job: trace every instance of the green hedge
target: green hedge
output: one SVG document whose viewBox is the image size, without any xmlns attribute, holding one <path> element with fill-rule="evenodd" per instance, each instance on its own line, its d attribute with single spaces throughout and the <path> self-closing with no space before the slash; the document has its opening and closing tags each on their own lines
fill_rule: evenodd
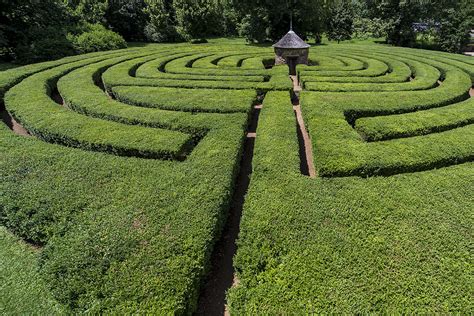
<svg viewBox="0 0 474 316">
<path fill-rule="evenodd" d="M 303 110 L 305 114 L 306 123 L 312 137 L 316 164 L 321 176 L 376 175 L 385 175 L 431 169 L 454 163 L 472 160 L 472 145 L 471 141 L 473 129 L 471 125 L 447 131 L 442 125 L 439 130 L 444 132 L 421 136 L 402 139 L 395 139 L 382 142 L 366 143 L 350 124 L 357 124 L 358 118 L 410 112 L 444 106 L 464 100 L 471 85 L 470 76 L 457 68 L 435 61 L 428 62 L 441 68 L 445 79 L 439 87 L 429 90 L 414 91 L 409 93 L 399 92 L 373 93 L 369 92 L 353 93 L 349 97 L 340 93 L 318 93 L 302 92 L 302 98 Z M 406 126 L 405 136 L 414 136 L 418 133 L 410 134 L 410 126 Z M 438 131 L 432 123 L 431 128 L 433 132 Z"/>
<path fill-rule="evenodd" d="M 171 62 L 180 58 L 186 57 L 190 54 L 181 54 L 171 55 L 167 54 L 166 56 L 160 56 L 160 57 L 142 64 L 136 69 L 136 77 L 175 80 L 204 80 L 227 81 L 238 81 L 261 82 L 265 80 L 266 76 L 259 76 L 255 75 L 251 76 L 243 75 L 215 75 L 205 74 L 201 75 L 197 74 L 171 73 L 164 72 L 164 69 L 167 63 Z M 132 68 L 137 66 L 131 63 L 125 65 L 121 65 L 110 71 L 117 71 L 122 70 L 128 66 Z M 209 62 L 210 65 L 217 67 L 217 66 Z M 197 60 L 200 61 L 205 59 L 203 58 Z M 196 54 L 191 56 L 196 57 Z M 214 55 L 209 56 L 214 58 Z M 207 67 L 202 69 L 208 69 Z M 207 55 L 203 55 L 208 57 Z"/>
<path fill-rule="evenodd" d="M 152 313 L 189 313 L 195 310 L 201 282 L 208 268 L 210 254 L 224 222 L 239 165 L 247 113 L 224 114 L 206 113 L 196 114 L 130 106 L 109 98 L 95 83 L 103 71 L 112 65 L 158 52 L 144 48 L 139 54 L 127 53 L 111 58 L 107 56 L 63 65 L 62 61 L 47 66 L 51 69 L 29 77 L 8 91 L 6 105 L 26 117 L 22 122 L 38 119 L 48 131 L 56 126 L 46 126 L 53 119 L 40 115 L 46 112 L 59 119 L 58 128 L 68 125 L 70 129 L 63 133 L 77 133 L 77 120 L 89 120 L 107 123 L 100 132 L 108 132 L 110 126 L 122 126 L 125 131 L 139 129 L 154 135 L 159 129 L 125 125 L 91 118 L 93 116 L 139 125 L 155 124 L 165 128 L 202 133 L 203 138 L 184 162 L 129 158 L 75 149 L 15 135 L 2 124 L 0 128 L 0 146 L 5 153 L 0 160 L 0 175 L 3 179 L 0 188 L 0 218 L 2 223 L 24 238 L 47 246 L 42 252 L 41 273 L 56 298 L 73 312 L 112 313 L 130 313 L 138 311 Z M 48 98 L 55 79 L 60 77 L 58 87 L 68 105 L 81 101 L 70 109 L 63 108 Z M 133 144 L 119 133 L 110 136 L 112 141 Z M 171 141 L 179 141 L 180 132 L 166 131 L 170 133 Z M 21 68 L 13 82 L 19 82 L 22 72 Z M 86 116 L 72 112 L 80 109 Z"/>
<path fill-rule="evenodd" d="M 215 69 L 209 68 L 192 68 L 193 63 L 201 58 L 209 55 L 209 53 L 204 54 L 197 54 L 180 58 L 175 59 L 169 62 L 164 66 L 164 70 L 169 73 L 174 74 L 181 74 L 208 75 L 215 76 L 213 75 L 228 76 L 265 76 L 268 72 L 264 70 L 254 70 L 250 69 L 243 71 L 239 69 L 225 69 L 219 68 Z"/>
<path fill-rule="evenodd" d="M 313 50 L 310 50 L 309 59 L 311 63 L 317 65 L 307 66 L 305 68 L 306 70 L 321 71 L 356 71 L 366 69 L 367 66 L 362 59 L 356 59 L 346 56 L 340 54 L 340 51 L 328 52 L 324 51 L 324 52 L 313 53 Z"/>
<path fill-rule="evenodd" d="M 408 81 L 412 74 L 411 68 L 404 62 L 391 58 L 379 58 L 388 64 L 390 68 L 390 72 L 384 75 L 376 77 L 355 77 L 351 76 L 345 77 L 333 77 L 308 75 L 304 77 L 304 82 L 336 82 L 343 83 L 347 82 L 356 83 L 395 83 Z M 369 55 L 375 58 L 377 58 L 373 55 Z"/>
<path fill-rule="evenodd" d="M 257 90 L 267 91 L 259 118 L 250 185 L 245 201 L 235 265 L 239 283 L 229 291 L 228 300 L 232 314 L 363 313 L 468 313 L 470 305 L 470 235 L 473 164 L 472 152 L 474 135 L 473 125 L 461 117 L 471 118 L 467 92 L 471 86 L 471 64 L 459 56 L 377 46 L 323 46 L 312 48 L 311 59 L 319 65 L 307 66 L 308 73 L 361 71 L 365 75 L 376 69 L 364 60 L 378 60 L 392 71 L 361 83 L 369 85 L 384 77 L 396 78 L 417 62 L 437 71 L 444 81 L 432 90 L 369 92 L 302 92 L 303 116 L 312 138 L 316 167 L 322 177 L 313 180 L 301 174 L 296 119 L 290 101 L 288 67 L 263 68 L 272 49 L 211 43 L 202 45 L 155 45 L 112 53 L 84 56 L 0 73 L 0 89 L 7 92 L 7 108 L 17 110 L 19 121 L 81 139 L 95 139 L 84 122 L 99 122 L 103 128 L 96 133 L 108 133 L 110 126 L 120 126 L 120 131 L 110 135 L 109 141 L 134 147 L 147 141 L 136 134 L 122 136 L 121 131 L 143 131 L 143 136 L 167 132 L 175 142 L 182 134 L 196 145 L 183 162 L 122 157 L 105 152 L 86 151 L 13 134 L 6 126 L 0 125 L 0 223 L 22 238 L 42 245 L 39 273 L 56 299 L 67 308 L 67 313 L 149 314 L 189 314 L 195 311 L 201 285 L 208 271 L 211 252 L 224 224 L 232 196 L 250 109 Z M 152 93 L 146 97 L 136 94 L 137 101 L 174 110 L 136 106 L 109 97 L 101 88 L 101 77 L 109 92 L 115 89 Z M 389 133 L 396 124 L 410 137 L 367 143 L 359 133 L 366 125 L 370 134 Z M 185 112 L 222 110 L 219 103 L 224 96 L 240 99 L 226 103 L 226 110 L 239 109 L 238 113 Z M 58 89 L 68 108 L 52 103 L 50 96 L 56 80 Z M 182 100 L 162 92 L 180 91 L 187 86 Z M 161 72 L 171 64 L 179 73 L 173 74 Z M 11 285 L 4 292 L 14 298 Z M 140 78 L 142 71 L 153 77 Z M 396 174 L 389 177 L 364 177 Z M 352 47 L 347 57 L 342 53 Z"/>
<path fill-rule="evenodd" d="M 261 57 L 254 57 L 246 58 L 242 61 L 241 68 L 244 69 L 261 69 L 265 68 L 264 60 L 269 60 L 273 59 L 269 56 L 265 56 Z"/>
<path fill-rule="evenodd" d="M 384 91 L 422 90 L 432 88 L 438 85 L 437 81 L 440 79 L 441 75 L 440 71 L 434 67 L 415 61 L 407 59 L 406 63 L 410 65 L 413 73 L 414 79 L 411 81 L 406 81 L 406 74 L 402 72 L 401 77 L 395 72 L 390 73 L 383 76 L 373 77 L 368 77 L 379 80 L 365 83 L 364 82 L 360 83 L 357 79 L 353 82 L 312 82 L 314 77 L 302 77 L 305 87 L 306 88 L 311 91 Z M 404 81 L 406 82 L 393 82 L 392 78 L 398 81 Z M 350 80 L 351 76 L 347 77 L 342 77 Z M 357 78 L 365 78 L 363 77 L 354 77 Z"/>
<path fill-rule="evenodd" d="M 380 92 L 302 92 L 302 106 L 305 121 L 312 138 L 316 167 L 323 178 L 311 179 L 298 173 L 298 167 L 295 119 L 290 106 L 286 106 L 271 92 L 267 94 L 258 125 L 252 176 L 240 226 L 237 255 L 234 260 L 238 280 L 227 296 L 231 314 L 241 315 L 308 314 L 340 314 L 469 313 L 471 309 L 471 264 L 470 247 L 471 239 L 474 163 L 473 124 L 443 132 L 432 130 L 429 135 L 369 143 L 365 142 L 351 124 L 380 118 L 380 123 L 391 129 L 390 118 L 419 117 L 419 124 L 429 123 L 428 113 L 466 106 L 466 94 L 471 86 L 470 74 L 462 68 L 442 61 L 437 53 L 420 52 L 431 67 L 438 69 L 445 81 L 441 85 L 429 90 Z M 373 50 L 410 63 L 412 50 L 360 45 L 370 57 Z M 314 61 L 319 61 L 319 53 L 345 50 L 355 52 L 357 45 L 338 45 L 312 48 Z M 331 57 L 322 56 L 320 66 L 332 62 Z M 443 125 L 440 112 L 438 123 Z"/>
<path fill-rule="evenodd" d="M 102 72 L 109 67 L 123 61 L 123 58 L 109 59 L 105 61 L 80 68 L 69 73 L 58 81 L 58 88 L 60 93 L 68 107 L 78 112 L 86 115 L 133 125 L 142 125 L 152 127 L 159 127 L 181 131 L 202 137 L 206 134 L 209 129 L 224 126 L 230 122 L 242 121 L 247 115 L 238 113 L 230 115 L 223 115 L 211 113 L 196 113 L 177 111 L 171 111 L 131 106 L 117 101 L 109 97 L 95 84 L 95 80 L 99 80 Z M 250 109 L 251 100 L 246 106 L 246 110 Z M 167 99 L 176 100 L 173 96 L 169 95 Z M 76 89 L 78 84 L 82 86 L 81 90 Z"/>
<path fill-rule="evenodd" d="M 5 104 L 7 109 L 15 119 L 19 122 L 33 135 L 49 142 L 53 142 L 69 146 L 98 151 L 104 151 L 119 155 L 152 158 L 162 158 L 183 159 L 192 146 L 190 135 L 158 128 L 153 131 L 137 126 L 130 126 L 88 117 L 72 112 L 54 102 L 50 96 L 57 79 L 76 67 L 87 65 L 88 61 L 59 67 L 29 77 L 8 91 L 5 97 Z"/>
<path fill-rule="evenodd" d="M 118 101 L 139 106 L 157 108 L 168 110 L 198 112 L 207 112 L 228 113 L 243 112 L 245 113 L 250 111 L 249 105 L 253 104 L 256 97 L 255 91 L 249 90 L 242 90 L 194 89 L 178 89 L 172 88 L 150 87 L 117 86 L 111 89 Z"/>
<path fill-rule="evenodd" d="M 189 80 L 181 74 L 176 74 L 176 80 L 134 77 L 130 75 L 130 71 L 136 64 L 143 65 L 141 60 L 135 60 L 112 67 L 105 71 L 102 77 L 103 82 L 107 90 L 111 92 L 113 87 L 118 86 L 139 86 L 200 89 L 225 89 L 242 90 L 255 89 L 259 91 L 282 90 L 290 91 L 292 88 L 292 83 L 288 79 L 288 68 L 285 66 L 279 66 L 269 70 L 258 71 L 271 78 L 266 82 L 240 81 L 222 81 L 212 75 L 212 69 L 209 76 L 206 75 L 206 69 L 199 69 L 189 68 L 182 66 L 185 69 L 194 70 L 192 80 Z M 180 66 L 182 61 L 173 57 L 169 57 L 170 62 L 166 63 L 165 68 L 175 61 L 179 61 Z M 154 68 L 147 66 L 147 70 L 142 70 L 138 68 L 137 73 L 142 74 Z M 225 73 L 232 78 L 226 69 L 220 69 L 219 73 L 223 75 Z M 247 70 L 235 70 L 234 73 L 243 74 Z M 203 71 L 200 77 L 194 77 L 198 75 L 199 71 Z M 188 62 L 197 56 L 190 56 Z"/>
<path fill-rule="evenodd" d="M 312 66 L 303 66 L 305 65 L 299 67 L 299 74 L 303 77 L 307 75 L 319 76 L 342 77 L 352 76 L 355 77 L 374 77 L 384 75 L 389 71 L 389 66 L 385 63 L 376 59 L 370 58 L 363 58 L 357 57 L 354 55 L 350 57 L 367 64 L 367 67 L 364 67 L 364 69 L 356 70 L 319 70 L 316 68 L 317 71 L 310 70 Z"/>
<path fill-rule="evenodd" d="M 422 135 L 443 131 L 460 127 L 474 123 L 474 99 L 471 98 L 465 101 L 438 108 L 398 115 L 383 116 L 363 118 L 356 121 L 355 126 L 356 130 L 368 141 L 377 141 L 389 139 Z"/>
</svg>

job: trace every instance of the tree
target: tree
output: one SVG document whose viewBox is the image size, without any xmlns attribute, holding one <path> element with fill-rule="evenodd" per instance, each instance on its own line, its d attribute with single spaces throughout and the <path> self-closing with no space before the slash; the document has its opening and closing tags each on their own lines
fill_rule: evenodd
<svg viewBox="0 0 474 316">
<path fill-rule="evenodd" d="M 148 17 L 145 9 L 146 5 L 145 0 L 130 0 L 126 1 L 110 1 L 105 14 L 106 23 L 112 30 L 120 34 L 128 41 L 142 41 L 146 39 L 145 34 L 145 27 L 148 21 Z"/>
<path fill-rule="evenodd" d="M 251 13 L 244 16 L 240 24 L 239 29 L 239 35 L 246 38 L 248 42 L 255 42 L 260 43 L 265 41 L 267 37 L 268 17 L 266 13 L 263 9 L 258 9 Z"/>
<path fill-rule="evenodd" d="M 106 24 L 105 14 L 109 5 L 109 0 L 64 0 L 67 5 L 71 10 L 75 16 L 77 16 L 80 20 L 84 22 L 88 22 L 92 24 L 97 23 Z"/>
<path fill-rule="evenodd" d="M 6 58 L 13 59 L 23 62 L 32 62 L 46 59 L 62 57 L 72 52 L 72 48 L 66 37 L 66 29 L 68 24 L 73 23 L 71 16 L 68 13 L 64 3 L 56 0 L 0 0 L 0 16 L 1 50 Z"/>
<path fill-rule="evenodd" d="M 182 40 L 177 31 L 175 13 L 172 0 L 145 0 L 146 7 L 145 7 L 144 11 L 148 17 L 148 23 L 146 24 L 144 32 L 147 39 L 153 42 L 174 42 Z"/>
<path fill-rule="evenodd" d="M 455 53 L 461 53 L 470 41 L 470 32 L 471 28 L 474 23 L 472 8 L 466 7 L 467 8 L 457 10 L 453 8 L 445 9 L 442 11 L 444 14 L 440 21 L 440 28 L 436 38 L 437 42 L 442 50 Z M 469 10 L 471 11 L 469 15 Z"/>
<path fill-rule="evenodd" d="M 173 2 L 176 13 L 176 20 L 178 33 L 187 40 L 198 39 L 202 39 L 210 35 L 215 35 L 222 34 L 223 28 L 222 20 L 219 16 L 220 6 L 219 2 L 206 0 L 176 0 Z"/>
<path fill-rule="evenodd" d="M 340 3 L 331 8 L 330 18 L 328 19 L 327 34 L 329 40 L 335 40 L 339 43 L 340 41 L 345 40 L 351 39 L 353 31 L 353 15 L 352 10 L 349 4 Z"/>
<path fill-rule="evenodd" d="M 290 20 L 293 16 L 293 24 L 294 30 L 304 38 L 313 35 L 321 34 L 323 32 L 328 6 L 328 1 L 321 0 L 317 1 L 291 0 L 269 0 L 265 1 L 243 0 L 230 0 L 231 4 L 240 15 L 242 22 L 240 25 L 240 34 L 245 35 L 248 41 L 254 41 L 261 42 L 264 40 L 276 41 L 289 30 Z M 258 28 L 258 32 L 248 28 L 253 25 Z"/>
</svg>

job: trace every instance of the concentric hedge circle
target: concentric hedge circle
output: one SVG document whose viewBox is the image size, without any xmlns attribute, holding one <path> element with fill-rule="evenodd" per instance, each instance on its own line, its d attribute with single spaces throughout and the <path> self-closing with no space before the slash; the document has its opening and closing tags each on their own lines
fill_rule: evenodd
<svg viewBox="0 0 474 316">
<path fill-rule="evenodd" d="M 206 45 L 157 45 L 71 57 L 56 61 L 26 66 L 0 73 L 0 93 L 6 109 L 33 137 L 15 136 L 4 124 L 0 129 L 0 144 L 4 153 L 1 163 L 0 222 L 29 241 L 46 246 L 42 252 L 41 271 L 57 299 L 75 311 L 133 313 L 191 312 L 195 310 L 200 284 L 208 269 L 210 254 L 226 218 L 239 166 L 245 133 L 254 105 L 264 99 L 257 132 L 253 170 L 256 177 L 312 182 L 301 174 L 296 122 L 290 100 L 293 86 L 286 66 L 270 66 L 274 56 L 271 48 L 210 44 Z M 349 45 L 311 48 L 310 65 L 298 65 L 298 77 L 303 89 L 300 96 L 305 123 L 311 137 L 316 168 L 320 177 L 385 176 L 429 170 L 474 160 L 474 100 L 469 94 L 474 78 L 474 61 L 463 56 L 390 47 Z"/>
</svg>

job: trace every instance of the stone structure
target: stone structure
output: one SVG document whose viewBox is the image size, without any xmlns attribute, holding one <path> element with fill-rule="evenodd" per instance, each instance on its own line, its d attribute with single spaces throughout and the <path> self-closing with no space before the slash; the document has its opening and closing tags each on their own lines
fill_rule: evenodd
<svg viewBox="0 0 474 316">
<path fill-rule="evenodd" d="M 301 64 L 308 64 L 308 57 L 310 45 L 306 43 L 291 29 L 280 41 L 273 45 L 275 52 L 275 65 L 279 65 L 286 64 L 289 66 L 290 75 L 296 75 L 296 65 Z"/>
</svg>

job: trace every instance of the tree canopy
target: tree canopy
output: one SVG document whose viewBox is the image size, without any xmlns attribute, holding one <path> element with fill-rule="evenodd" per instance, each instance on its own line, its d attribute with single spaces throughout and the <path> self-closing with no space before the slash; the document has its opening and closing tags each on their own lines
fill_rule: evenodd
<svg viewBox="0 0 474 316">
<path fill-rule="evenodd" d="M 294 30 L 304 39 L 319 41 L 324 33 L 331 40 L 341 41 L 355 36 L 374 37 L 384 36 L 387 42 L 394 45 L 415 46 L 419 41 L 420 33 L 430 39 L 433 48 L 454 52 L 460 52 L 469 41 L 469 30 L 474 27 L 474 7 L 471 0 L 289 0 L 79 0 L 0 0 L 0 55 L 13 59 L 31 61 L 58 57 L 76 52 L 73 37 L 92 30 L 89 25 L 101 25 L 106 29 L 117 33 L 127 41 L 143 41 L 158 42 L 201 41 L 206 38 L 216 36 L 243 36 L 250 42 L 274 42 L 287 32 L 292 17 Z M 109 47 L 115 47 L 118 39 L 107 32 L 107 36 L 112 43 Z M 425 26 L 421 32 L 414 27 L 415 22 Z M 94 27 L 96 35 L 99 27 Z"/>
</svg>

